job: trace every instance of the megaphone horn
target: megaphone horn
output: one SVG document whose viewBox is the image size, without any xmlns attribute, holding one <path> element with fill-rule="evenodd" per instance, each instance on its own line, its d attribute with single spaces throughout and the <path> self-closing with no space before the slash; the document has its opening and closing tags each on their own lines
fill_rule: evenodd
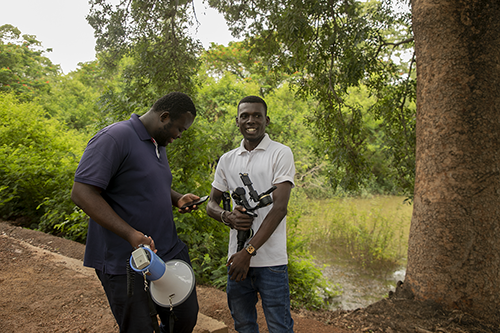
<svg viewBox="0 0 500 333">
<path fill-rule="evenodd" d="M 144 246 L 133 251 L 130 260 L 130 265 L 133 270 L 142 274 L 146 274 L 146 278 L 151 282 L 150 289 L 152 298 L 155 303 L 161 306 L 166 307 L 175 306 L 185 301 L 190 295 L 195 285 L 195 281 L 194 272 L 191 266 L 184 261 L 179 259 L 175 259 L 165 262 L 148 247 Z"/>
</svg>

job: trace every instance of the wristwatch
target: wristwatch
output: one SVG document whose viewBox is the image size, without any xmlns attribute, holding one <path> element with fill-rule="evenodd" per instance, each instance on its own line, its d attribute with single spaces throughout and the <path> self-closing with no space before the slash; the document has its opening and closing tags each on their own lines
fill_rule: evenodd
<svg viewBox="0 0 500 333">
<path fill-rule="evenodd" d="M 247 244 L 245 247 L 245 249 L 250 255 L 255 256 L 257 254 L 257 250 L 250 244 Z"/>
</svg>

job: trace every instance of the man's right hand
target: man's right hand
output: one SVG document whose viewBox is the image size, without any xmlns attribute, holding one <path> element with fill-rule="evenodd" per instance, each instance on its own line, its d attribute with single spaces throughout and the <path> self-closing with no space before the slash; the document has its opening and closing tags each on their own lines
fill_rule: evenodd
<svg viewBox="0 0 500 333">
<path fill-rule="evenodd" d="M 145 245 L 149 247 L 154 253 L 156 253 L 155 244 L 153 240 L 150 236 L 145 235 L 141 232 L 140 231 L 136 231 L 133 236 L 131 240 L 129 241 L 133 248 L 136 249 L 141 245 Z"/>
</svg>

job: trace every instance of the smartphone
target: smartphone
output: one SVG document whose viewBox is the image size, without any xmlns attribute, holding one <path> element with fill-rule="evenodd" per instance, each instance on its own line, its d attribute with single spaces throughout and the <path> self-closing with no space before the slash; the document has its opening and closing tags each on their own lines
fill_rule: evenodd
<svg viewBox="0 0 500 333">
<path fill-rule="evenodd" d="M 198 205 L 206 201 L 209 197 L 208 195 L 206 196 L 204 196 L 199 199 L 186 204 L 181 207 L 181 209 L 186 209 L 184 208 L 195 206 L 193 205 Z"/>
</svg>

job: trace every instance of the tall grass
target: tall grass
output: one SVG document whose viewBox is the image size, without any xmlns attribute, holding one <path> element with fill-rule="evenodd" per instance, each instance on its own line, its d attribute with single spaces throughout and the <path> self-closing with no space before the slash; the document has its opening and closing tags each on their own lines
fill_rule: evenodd
<svg viewBox="0 0 500 333">
<path fill-rule="evenodd" d="M 298 225 L 303 236 L 308 240 L 309 248 L 316 256 L 333 256 L 359 265 L 372 271 L 389 270 L 405 264 L 408 244 L 408 237 L 412 210 L 412 206 L 404 203 L 404 197 L 388 196 L 379 196 L 368 198 L 338 198 L 323 200 L 310 200 L 294 196 L 291 200 L 292 211 L 301 211 L 301 217 Z"/>
<path fill-rule="evenodd" d="M 290 207 L 287 219 L 287 246 L 289 257 L 288 263 L 291 304 L 292 308 L 305 308 L 311 310 L 324 309 L 328 308 L 330 299 L 341 294 L 341 290 L 340 286 L 329 281 L 323 276 L 321 268 L 316 263 L 315 259 L 310 253 L 308 247 L 308 240 L 299 226 L 299 222 L 301 217 L 300 212 L 295 209 L 297 207 Z"/>
</svg>

